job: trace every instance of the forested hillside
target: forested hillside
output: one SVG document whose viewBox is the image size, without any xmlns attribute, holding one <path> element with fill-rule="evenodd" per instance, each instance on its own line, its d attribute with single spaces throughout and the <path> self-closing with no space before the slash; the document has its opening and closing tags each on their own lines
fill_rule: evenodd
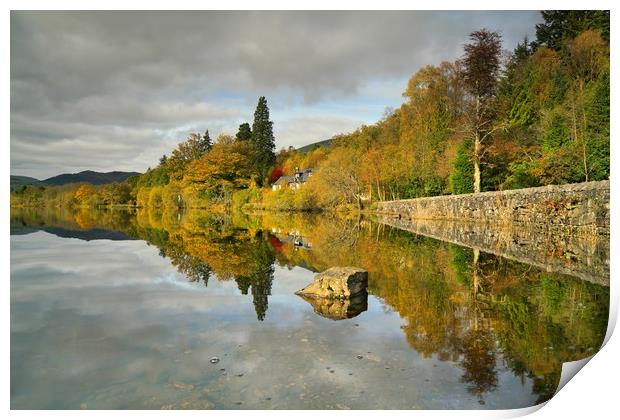
<svg viewBox="0 0 620 420">
<path fill-rule="evenodd" d="M 404 93 L 405 103 L 376 124 L 362 127 L 353 133 L 339 136 L 316 178 L 323 178 L 322 191 L 329 188 L 330 179 L 343 179 L 352 174 L 350 183 L 342 185 L 342 194 L 352 188 L 372 193 L 372 198 L 380 200 L 442 194 L 471 192 L 475 190 L 476 163 L 480 168 L 480 190 L 484 191 L 607 179 L 609 174 L 609 16 L 606 12 L 543 12 L 545 23 L 538 26 L 536 41 L 525 40 L 504 60 L 501 56 L 501 37 L 497 34 L 484 30 L 473 33 L 461 59 L 424 67 L 412 76 Z"/>
<path fill-rule="evenodd" d="M 40 182 L 38 179 L 31 177 L 26 176 L 10 175 L 10 190 L 13 191 L 28 185 L 32 185 Z"/>
<path fill-rule="evenodd" d="M 119 171 L 105 172 L 105 173 L 88 170 L 72 174 L 63 174 L 48 178 L 41 182 L 50 185 L 62 185 L 72 183 L 89 183 L 95 185 L 105 184 L 115 182 L 121 182 L 132 176 L 141 175 L 137 172 L 125 172 Z"/>
</svg>

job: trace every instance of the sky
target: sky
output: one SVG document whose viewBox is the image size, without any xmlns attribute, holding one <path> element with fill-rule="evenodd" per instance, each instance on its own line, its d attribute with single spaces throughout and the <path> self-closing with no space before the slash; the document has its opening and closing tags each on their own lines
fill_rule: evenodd
<svg viewBox="0 0 620 420">
<path fill-rule="evenodd" d="M 511 51 L 526 35 L 533 40 L 536 24 L 542 20 L 538 11 L 489 11 L 433 12 L 410 11 L 372 12 L 261 12 L 225 11 L 157 12 L 135 11 L 11 11 L 11 153 L 11 174 L 31 176 L 42 179 L 62 173 L 85 171 L 145 171 L 192 133 L 208 130 L 214 140 L 220 133 L 235 134 L 240 123 L 251 122 L 259 95 L 267 97 L 277 148 L 308 145 L 380 120 L 387 107 L 399 107 L 408 79 L 422 66 L 458 59 L 470 32 L 484 27 L 502 33 L 504 49 Z"/>
</svg>

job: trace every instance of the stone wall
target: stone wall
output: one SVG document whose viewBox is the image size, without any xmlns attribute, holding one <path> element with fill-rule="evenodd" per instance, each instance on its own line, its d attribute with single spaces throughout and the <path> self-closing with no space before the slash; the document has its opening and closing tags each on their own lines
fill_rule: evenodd
<svg viewBox="0 0 620 420">
<path fill-rule="evenodd" d="M 594 283 L 609 285 L 610 203 L 610 181 L 594 182 L 486 193 L 423 198 L 379 203 L 378 218 L 382 223 L 423 235 L 484 251 L 540 267 L 547 270 L 572 275 Z"/>
<path fill-rule="evenodd" d="M 407 220 L 445 220 L 475 222 L 496 225 L 513 225 L 526 226 L 551 231 L 555 230 L 588 236 L 595 234 L 609 235 L 610 223 L 610 181 L 596 181 L 592 182 L 483 193 L 433 197 L 383 202 L 378 203 L 377 213 L 387 216 Z"/>
</svg>

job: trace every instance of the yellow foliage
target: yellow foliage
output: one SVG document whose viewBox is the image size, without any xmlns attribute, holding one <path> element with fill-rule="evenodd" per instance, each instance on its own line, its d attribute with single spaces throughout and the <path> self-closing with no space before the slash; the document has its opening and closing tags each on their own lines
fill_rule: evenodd
<svg viewBox="0 0 620 420">
<path fill-rule="evenodd" d="M 81 204 L 85 204 L 89 203 L 90 199 L 96 194 L 96 192 L 92 185 L 88 184 L 82 184 L 76 191 L 74 196 L 77 201 Z"/>
<path fill-rule="evenodd" d="M 76 213 L 74 217 L 75 221 L 80 228 L 85 230 L 92 229 L 95 224 L 95 215 L 90 211 L 86 210 L 81 210 Z"/>
<path fill-rule="evenodd" d="M 161 200 L 163 208 L 175 209 L 183 206 L 184 202 L 180 185 L 179 185 L 174 181 L 162 187 L 161 194 Z"/>
<path fill-rule="evenodd" d="M 137 206 L 142 207 L 147 207 L 149 204 L 150 188 L 144 187 L 138 189 L 136 196 L 136 202 Z"/>
<path fill-rule="evenodd" d="M 153 186 L 150 190 L 148 198 L 148 206 L 154 208 L 158 208 L 162 207 L 163 204 L 162 199 L 162 187 L 158 186 Z"/>
<path fill-rule="evenodd" d="M 252 145 L 246 141 L 238 141 L 233 143 L 223 142 L 219 142 L 214 145 L 210 151 L 201 158 L 190 163 L 187 168 L 183 180 L 183 185 L 191 188 L 197 191 L 204 191 L 216 187 L 246 187 L 250 185 L 252 179 L 256 174 L 252 158 L 254 154 Z"/>
</svg>

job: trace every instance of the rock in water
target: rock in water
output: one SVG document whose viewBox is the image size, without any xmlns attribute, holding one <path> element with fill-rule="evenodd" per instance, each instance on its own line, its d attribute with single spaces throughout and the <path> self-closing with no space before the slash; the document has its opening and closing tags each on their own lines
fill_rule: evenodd
<svg viewBox="0 0 620 420">
<path fill-rule="evenodd" d="M 360 293 L 365 293 L 368 285 L 368 272 L 362 269 L 353 267 L 333 267 L 325 271 L 316 275 L 313 283 L 295 293 L 307 297 L 334 299 L 348 299 Z"/>
<path fill-rule="evenodd" d="M 361 292 L 347 299 L 332 299 L 306 295 L 299 295 L 305 300 L 312 305 L 314 312 L 323 317 L 334 320 L 339 320 L 352 318 L 367 310 L 368 305 L 367 302 L 368 296 L 366 292 Z"/>
</svg>

